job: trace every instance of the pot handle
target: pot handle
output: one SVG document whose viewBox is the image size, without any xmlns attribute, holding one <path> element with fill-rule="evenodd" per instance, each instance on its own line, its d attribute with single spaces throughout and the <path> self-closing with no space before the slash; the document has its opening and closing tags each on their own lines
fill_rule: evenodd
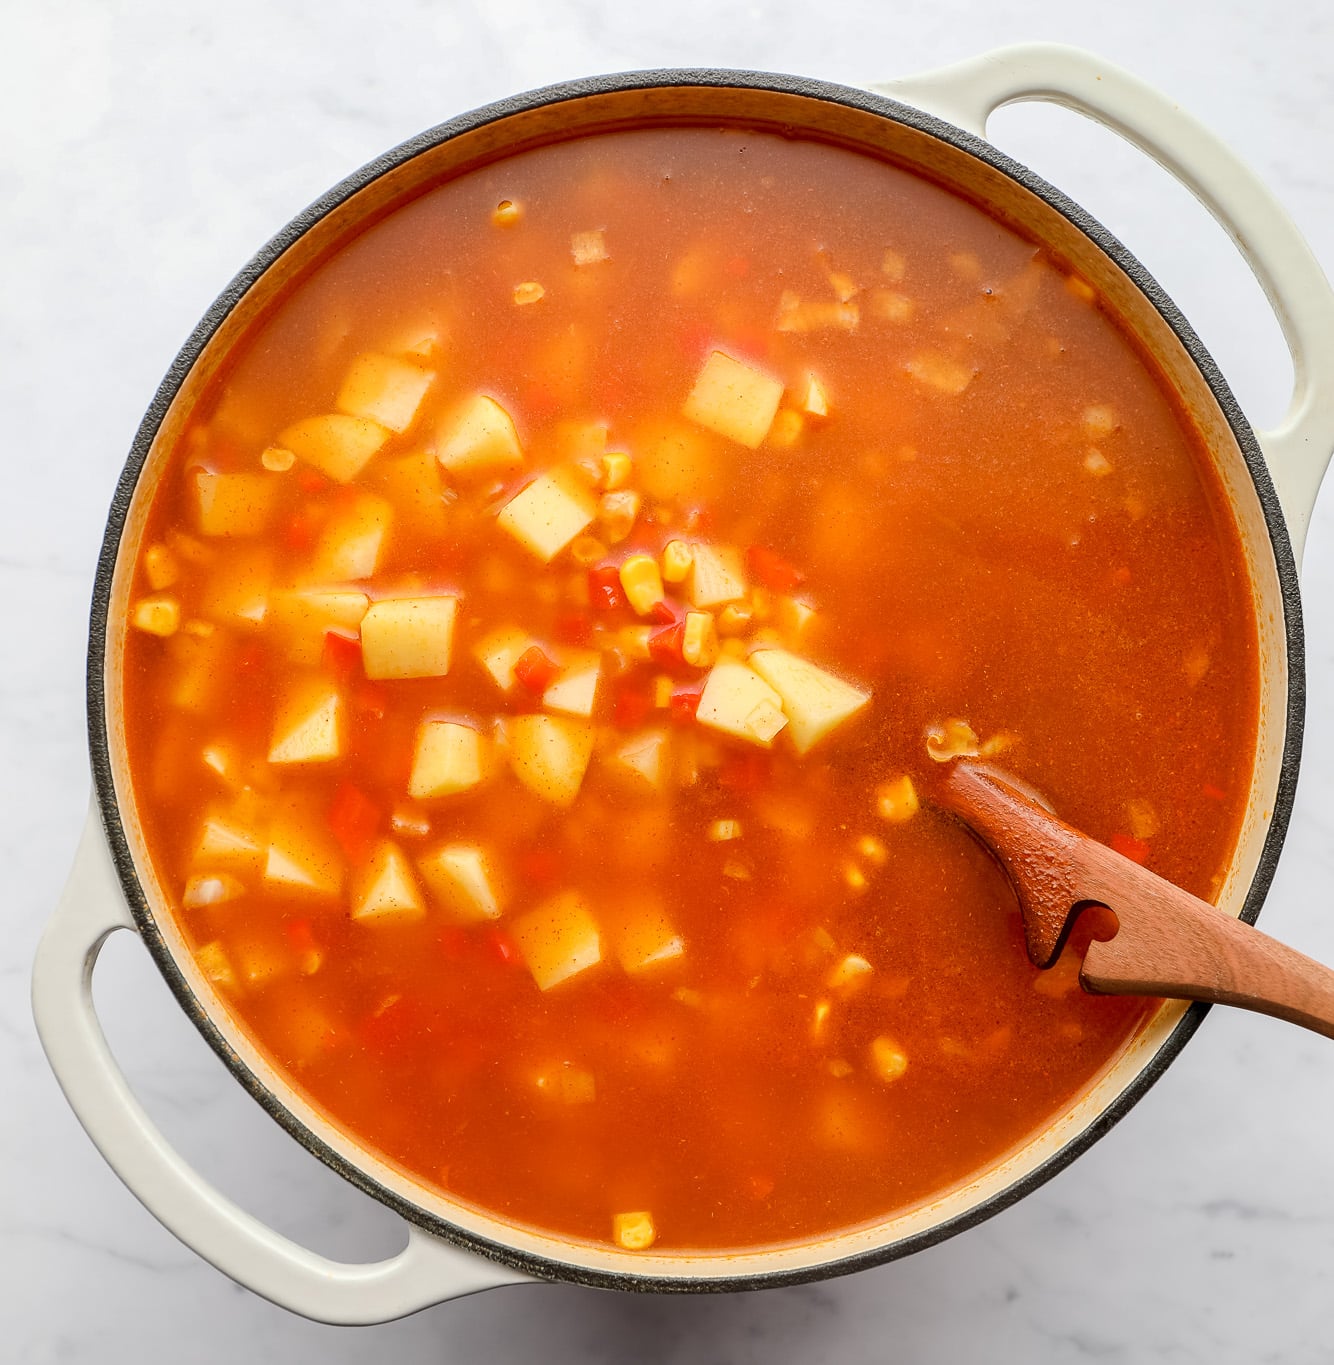
<svg viewBox="0 0 1334 1365">
<path fill-rule="evenodd" d="M 1083 50 L 1058 44 L 1025 44 L 1002 48 L 958 64 L 871 87 L 878 92 L 924 110 L 984 138 L 988 117 L 1003 105 L 1032 100 L 1058 104 L 1082 114 L 1111 129 L 1157 161 L 1193 193 L 1229 235 L 1262 286 L 1280 324 L 1294 367 L 1294 390 L 1287 412 L 1275 430 L 1256 433 L 1276 488 L 1298 565 L 1320 483 L 1334 448 L 1334 291 L 1297 226 L 1254 172 L 1205 127 L 1162 94 L 1129 73 Z"/>
<path fill-rule="evenodd" d="M 131 1091 L 110 1050 L 95 1011 L 91 987 L 95 962 L 106 939 L 118 929 L 136 929 L 113 865 L 98 805 L 94 798 L 63 896 L 41 939 L 34 964 L 32 990 L 34 1015 L 41 1041 L 61 1087 L 84 1128 L 123 1183 L 176 1237 L 246 1288 L 293 1312 L 329 1324 L 368 1324 L 396 1319 L 442 1301 L 504 1284 L 524 1282 L 528 1277 L 459 1249 L 410 1225 L 406 1249 L 378 1263 L 355 1265 L 329 1260 L 282 1236 L 232 1203 L 204 1180 L 167 1143 Z"/>
</svg>

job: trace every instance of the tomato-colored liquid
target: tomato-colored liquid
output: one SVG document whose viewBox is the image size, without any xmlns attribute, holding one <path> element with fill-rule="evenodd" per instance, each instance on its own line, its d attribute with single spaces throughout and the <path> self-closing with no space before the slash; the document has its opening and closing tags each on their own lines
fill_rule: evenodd
<svg viewBox="0 0 1334 1365">
<path fill-rule="evenodd" d="M 658 1248 L 752 1248 L 882 1218 L 970 1176 L 1037 1130 L 1098 1074 L 1146 1015 L 1144 1002 L 1083 995 L 1069 960 L 1043 975 L 1027 963 L 1015 902 L 991 862 L 956 824 L 928 808 L 887 820 L 876 793 L 931 777 L 926 731 L 955 718 L 1072 822 L 1207 897 L 1235 842 L 1254 746 L 1258 679 L 1252 602 L 1236 534 L 1199 445 L 1156 374 L 1097 300 L 1031 243 L 936 185 L 847 150 L 735 128 L 623 131 L 529 151 L 434 188 L 356 238 L 276 306 L 196 411 L 148 518 L 137 596 L 176 604 L 126 632 L 125 715 L 136 805 L 173 908 L 233 1017 L 333 1121 L 428 1184 L 523 1224 L 626 1245 L 617 1214 L 648 1212 Z M 872 696 L 804 755 L 780 732 L 769 746 L 703 726 L 691 710 L 709 671 L 671 654 L 639 659 L 627 632 L 684 620 L 687 585 L 667 583 L 659 619 L 590 595 L 590 573 L 676 541 L 737 551 L 749 579 L 742 620 L 709 610 L 737 660 L 777 643 Z M 593 712 L 572 726 L 592 744 L 572 802 L 557 804 L 519 777 L 507 723 L 545 711 L 543 663 L 504 692 L 472 652 L 498 626 L 521 629 L 556 667 L 574 649 L 601 657 Z M 404 356 L 432 378 L 413 414 L 346 483 L 279 452 L 291 423 L 334 411 L 350 367 L 364 354 Z M 453 595 L 459 602 L 446 674 L 368 679 L 357 622 L 294 625 L 289 596 L 315 585 L 384 599 Z M 627 452 L 638 512 L 623 539 L 604 517 L 543 563 L 496 519 L 537 471 L 568 466 L 599 502 L 607 477 L 577 424 L 606 424 L 606 450 Z M 784 386 L 778 410 L 755 448 L 681 415 L 714 350 Z M 457 405 L 481 393 L 513 419 L 522 464 L 457 480 L 437 459 Z M 410 797 L 420 726 L 443 719 L 480 732 L 492 763 L 476 785 L 443 797 Z M 542 989 L 524 918 L 574 894 L 600 931 L 601 959 Z M 442 845 L 484 853 L 502 894 L 495 918 L 461 914 L 421 868 Z M 273 761 L 297 683 L 337 697 L 336 753 L 311 761 Z M 263 476 L 262 501 L 222 535 L 201 513 L 199 472 Z M 389 507 L 369 574 L 328 582 L 352 565 L 336 529 L 370 505 Z M 272 850 L 297 827 L 314 831 L 315 888 L 286 880 Z M 633 962 L 616 926 L 648 906 L 669 948 L 656 963 Z M 664 767 L 639 784 L 616 755 L 641 736 L 663 736 Z M 376 858 L 407 874 L 387 913 L 362 915 Z M 200 857 L 201 825 L 215 815 L 250 845 Z M 815 609 L 799 626 L 781 598 Z"/>
</svg>

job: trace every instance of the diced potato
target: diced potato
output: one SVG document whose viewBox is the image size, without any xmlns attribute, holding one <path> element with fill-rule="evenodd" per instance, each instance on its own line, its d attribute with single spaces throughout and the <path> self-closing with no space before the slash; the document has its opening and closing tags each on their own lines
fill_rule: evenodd
<svg viewBox="0 0 1334 1365">
<path fill-rule="evenodd" d="M 546 991 L 596 966 L 602 959 L 602 944 L 598 925 L 584 897 L 572 889 L 556 896 L 521 917 L 514 925 L 513 935 L 527 966 L 539 988 Z"/>
<path fill-rule="evenodd" d="M 631 1251 L 643 1251 L 651 1247 L 656 1239 L 656 1231 L 651 1213 L 644 1211 L 617 1213 L 613 1218 L 613 1241 L 623 1249 Z"/>
<path fill-rule="evenodd" d="M 915 304 L 912 298 L 897 291 L 888 289 L 876 289 L 870 293 L 870 304 L 873 315 L 882 320 L 894 324 L 903 324 L 911 321 L 915 313 Z"/>
<path fill-rule="evenodd" d="M 391 433 L 385 426 L 364 417 L 335 413 L 305 419 L 290 426 L 281 433 L 277 443 L 337 483 L 346 483 L 355 478 L 389 439 Z"/>
<path fill-rule="evenodd" d="M 659 730 L 650 730 L 636 734 L 605 754 L 602 761 L 609 771 L 629 787 L 647 796 L 662 795 L 671 772 L 669 733 Z"/>
<path fill-rule="evenodd" d="M 411 426 L 434 377 L 432 373 L 404 360 L 383 354 L 367 353 L 354 360 L 339 392 L 335 405 L 339 411 L 352 417 L 368 419 L 396 433 L 402 433 Z"/>
<path fill-rule="evenodd" d="M 671 923 L 663 906 L 654 900 L 643 899 L 621 908 L 610 917 L 610 932 L 617 961 L 623 970 L 632 975 L 650 972 L 679 961 L 685 954 L 684 942 Z"/>
<path fill-rule="evenodd" d="M 901 1078 L 906 1072 L 908 1065 L 908 1058 L 896 1041 L 884 1034 L 875 1038 L 870 1045 L 870 1060 L 873 1073 L 881 1080 L 887 1083 L 891 1083 Z"/>
<path fill-rule="evenodd" d="M 876 788 L 875 799 L 876 809 L 881 818 L 890 823 L 903 823 L 917 813 L 920 803 L 915 787 L 910 776 L 904 775 L 884 783 Z"/>
<path fill-rule="evenodd" d="M 253 823 L 235 814 L 225 811 L 213 811 L 206 814 L 194 843 L 190 859 L 191 868 L 227 871 L 244 875 L 258 870 L 264 846 L 263 836 Z"/>
<path fill-rule="evenodd" d="M 593 751 L 594 731 L 588 722 L 562 717 L 537 714 L 513 717 L 506 724 L 510 764 L 515 775 L 522 784 L 539 797 L 561 807 L 569 807 L 577 796 Z"/>
<path fill-rule="evenodd" d="M 632 432 L 631 447 L 634 451 L 638 485 L 646 496 L 665 502 L 680 502 L 708 498 L 718 489 L 723 476 L 723 462 L 720 458 L 716 438 L 698 427 L 680 421 L 646 423 Z"/>
<path fill-rule="evenodd" d="M 790 645 L 799 646 L 809 638 L 816 620 L 816 610 L 807 603 L 786 595 L 779 595 L 774 598 L 773 613 L 776 626 Z"/>
<path fill-rule="evenodd" d="M 356 920 L 378 924 L 415 921 L 423 918 L 426 912 L 425 903 L 408 859 L 399 847 L 390 840 L 382 840 L 375 847 L 352 892 L 351 917 Z"/>
<path fill-rule="evenodd" d="M 473 657 L 489 675 L 502 692 L 509 693 L 516 685 L 514 666 L 527 650 L 537 643 L 527 632 L 518 627 L 501 627 L 489 633 L 476 643 L 471 652 Z"/>
<path fill-rule="evenodd" d="M 508 474 L 524 465 L 524 456 L 513 420 L 505 409 L 487 394 L 476 394 L 447 416 L 437 435 L 436 456 L 441 466 L 455 479 L 469 481 Z"/>
<path fill-rule="evenodd" d="M 871 693 L 851 685 L 797 655 L 778 649 L 763 649 L 750 656 L 750 666 L 781 696 L 783 713 L 790 723 L 788 733 L 798 754 L 805 754 L 825 736 L 860 712 L 871 701 Z"/>
<path fill-rule="evenodd" d="M 622 564 L 619 571 L 619 579 L 631 607 L 639 616 L 648 615 L 664 598 L 663 580 L 657 562 L 651 555 L 640 553 L 630 555 Z"/>
<path fill-rule="evenodd" d="M 145 577 L 152 591 L 159 592 L 174 585 L 180 578 L 180 564 L 170 548 L 162 544 L 152 544 L 144 550 L 141 561 Z"/>
<path fill-rule="evenodd" d="M 449 672 L 458 599 L 450 596 L 383 599 L 370 606 L 360 625 L 364 668 L 367 677 L 374 680 L 401 679 L 444 676 Z"/>
<path fill-rule="evenodd" d="M 365 593 L 353 590 L 296 589 L 273 594 L 265 623 L 274 633 L 285 638 L 287 658 L 293 663 L 315 666 L 322 661 L 325 635 L 328 630 L 359 631 L 361 621 L 369 608 L 369 599 Z"/>
<path fill-rule="evenodd" d="M 805 379 L 799 405 L 802 411 L 811 416 L 824 417 L 828 415 L 828 397 L 822 382 L 813 374 L 808 374 Z"/>
<path fill-rule="evenodd" d="M 754 450 L 762 443 L 771 426 L 783 393 L 783 385 L 778 380 L 718 350 L 710 355 L 682 409 L 683 417 Z"/>
<path fill-rule="evenodd" d="M 198 948 L 195 953 L 196 963 L 206 979 L 216 985 L 229 989 L 236 989 L 239 983 L 227 953 L 220 941 L 213 941 Z"/>
<path fill-rule="evenodd" d="M 490 854 L 476 844 L 448 843 L 418 862 L 418 867 L 429 889 L 455 918 L 465 922 L 480 922 L 498 918 L 502 911 L 505 897 Z"/>
<path fill-rule="evenodd" d="M 475 729 L 450 721 L 426 720 L 418 727 L 408 788 L 411 798 L 422 800 L 444 797 L 470 790 L 479 785 L 487 774 L 489 741 Z"/>
<path fill-rule="evenodd" d="M 313 816 L 313 809 L 309 803 L 285 807 L 275 817 L 269 829 L 263 872 L 265 887 L 270 893 L 333 900 L 341 894 L 343 882 L 343 863 L 338 849 L 332 838 Z"/>
<path fill-rule="evenodd" d="M 741 555 L 733 549 L 696 544 L 691 547 L 692 559 L 688 581 L 688 594 L 691 605 L 697 609 L 710 608 L 740 600 L 746 596 L 748 583 Z"/>
<path fill-rule="evenodd" d="M 503 507 L 497 517 L 497 523 L 544 563 L 549 562 L 577 536 L 587 529 L 597 515 L 597 503 L 592 493 L 566 470 L 541 475 L 522 490 Z"/>
<path fill-rule="evenodd" d="M 595 264 L 608 259 L 608 252 L 605 243 L 604 232 L 600 229 L 573 232 L 571 239 L 571 253 L 574 263 L 578 266 Z"/>
<path fill-rule="evenodd" d="M 272 596 L 275 558 L 272 547 L 265 545 L 240 547 L 211 569 L 199 593 L 197 609 L 202 615 L 217 623 L 249 629 L 265 625 Z"/>
<path fill-rule="evenodd" d="M 263 989 L 281 978 L 291 975 L 295 967 L 292 955 L 278 938 L 270 934 L 253 934 L 238 942 L 233 941 L 230 946 L 230 955 L 241 984 L 248 990 Z"/>
<path fill-rule="evenodd" d="M 600 458 L 600 475 L 599 486 L 606 491 L 613 491 L 624 487 L 631 479 L 633 468 L 630 455 L 622 450 L 605 451 Z"/>
<path fill-rule="evenodd" d="M 790 291 L 784 291 L 780 298 L 776 326 L 779 332 L 800 333 L 828 330 L 850 332 L 857 330 L 860 319 L 860 309 L 854 301 L 804 301 Z"/>
<path fill-rule="evenodd" d="M 1082 463 L 1086 472 L 1098 478 L 1104 477 L 1112 472 L 1113 467 L 1101 451 L 1091 447 L 1086 452 Z"/>
<path fill-rule="evenodd" d="M 565 656 L 561 673 L 543 694 L 542 703 L 546 709 L 570 716 L 586 718 L 591 716 L 595 708 L 600 680 L 602 660 L 599 653 L 582 651 Z"/>
<path fill-rule="evenodd" d="M 609 543 L 618 544 L 627 538 L 633 529 L 641 508 L 641 499 L 638 493 L 630 489 L 620 489 L 603 493 L 598 501 L 596 513 L 600 532 Z"/>
<path fill-rule="evenodd" d="M 268 753 L 268 761 L 273 764 L 328 763 L 340 757 L 343 749 L 342 730 L 343 702 L 337 687 L 325 678 L 299 677 L 287 690 L 279 704 Z"/>
<path fill-rule="evenodd" d="M 393 515 L 393 507 L 388 501 L 373 494 L 363 493 L 334 514 L 326 524 L 315 549 L 311 571 L 314 578 L 327 582 L 352 581 L 370 578 L 376 572 Z"/>
<path fill-rule="evenodd" d="M 187 882 L 182 895 L 182 906 L 188 909 L 208 907 L 225 903 L 241 897 L 245 891 L 244 884 L 230 874 L 219 872 L 193 876 Z"/>
<path fill-rule="evenodd" d="M 181 614 L 179 603 L 174 597 L 159 595 L 141 599 L 135 603 L 131 617 L 131 624 L 138 630 L 164 638 L 174 634 L 179 627 Z"/>
<path fill-rule="evenodd" d="M 1131 832 L 1134 838 L 1142 840 L 1154 838 L 1161 831 L 1161 821 L 1155 806 L 1146 799 L 1136 798 L 1126 802 L 1126 813 Z"/>
<path fill-rule="evenodd" d="M 764 748 L 770 747 L 774 736 L 787 722 L 782 713 L 780 694 L 754 670 L 739 661 L 724 658 L 714 665 L 706 680 L 696 714 L 700 724 Z M 775 729 L 773 718 L 776 712 L 778 725 Z"/>
<path fill-rule="evenodd" d="M 870 963 L 864 956 L 856 954 L 847 954 L 838 961 L 826 976 L 827 987 L 842 994 L 849 994 L 865 984 L 874 971 Z"/>
<path fill-rule="evenodd" d="M 520 202 L 507 199 L 500 201 L 492 211 L 491 220 L 494 225 L 502 227 L 512 227 L 522 220 L 524 209 Z"/>
<path fill-rule="evenodd" d="M 884 866 L 888 860 L 888 851 L 882 840 L 872 835 L 863 835 L 856 841 L 856 849 L 859 855 L 873 866 L 878 867 Z"/>
<path fill-rule="evenodd" d="M 1091 440 L 1103 440 L 1115 433 L 1120 424 L 1116 411 L 1106 404 L 1095 404 L 1085 408 L 1081 416 L 1081 425 L 1084 435 Z"/>
<path fill-rule="evenodd" d="M 273 512 L 279 484 L 265 474 L 216 473 L 199 470 L 193 476 L 196 524 L 200 534 L 217 537 L 247 537 L 259 535 L 264 531 Z"/>
<path fill-rule="evenodd" d="M 949 396 L 959 396 L 967 389 L 975 374 L 975 370 L 937 353 L 924 353 L 907 360 L 905 367 L 910 376 L 924 386 L 938 391 Z"/>
<path fill-rule="evenodd" d="M 388 498 L 395 510 L 395 525 L 403 533 L 417 539 L 434 538 L 443 535 L 448 528 L 449 506 L 442 482 L 440 466 L 432 451 L 423 450 L 378 461 L 371 475 L 375 489 Z"/>
<path fill-rule="evenodd" d="M 567 1062 L 537 1075 L 535 1085 L 541 1093 L 564 1104 L 577 1104 L 592 1103 L 596 1097 L 596 1083 L 592 1073 Z"/>
<path fill-rule="evenodd" d="M 717 629 L 720 634 L 731 636 L 744 635 L 749 631 L 753 623 L 753 612 L 747 603 L 732 603 L 723 607 L 717 616 Z"/>
<path fill-rule="evenodd" d="M 729 842 L 742 837 L 742 827 L 740 821 L 733 818 L 722 818 L 712 821 L 705 831 L 705 838 L 711 842 Z"/>
<path fill-rule="evenodd" d="M 888 247 L 883 255 L 881 268 L 882 272 L 891 282 L 900 283 L 905 279 L 907 272 L 907 260 L 900 252 Z"/>
</svg>

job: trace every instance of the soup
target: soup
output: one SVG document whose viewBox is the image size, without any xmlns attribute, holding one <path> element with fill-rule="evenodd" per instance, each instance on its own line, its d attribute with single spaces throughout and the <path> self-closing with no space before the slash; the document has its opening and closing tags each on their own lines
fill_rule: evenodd
<svg viewBox="0 0 1334 1365">
<path fill-rule="evenodd" d="M 1087 284 L 1011 228 L 920 176 L 831 144 L 730 126 L 619 130 L 526 151 L 436 185 L 356 235 L 281 295 L 191 411 L 146 518 L 125 634 L 124 717 L 134 805 L 170 909 L 228 1015 L 331 1122 L 429 1188 L 518 1224 L 633 1251 L 771 1246 L 875 1221 L 929 1199 L 1001 1159 L 1072 1102 L 1127 1044 L 1153 1004 L 1080 991 L 1078 938 L 1046 973 L 1030 967 L 1014 898 L 988 857 L 926 798 L 939 763 L 980 753 L 1044 790 L 1065 818 L 1201 896 L 1214 894 L 1236 839 L 1254 750 L 1258 682 L 1253 607 L 1239 542 L 1200 441 L 1150 363 Z"/>
</svg>

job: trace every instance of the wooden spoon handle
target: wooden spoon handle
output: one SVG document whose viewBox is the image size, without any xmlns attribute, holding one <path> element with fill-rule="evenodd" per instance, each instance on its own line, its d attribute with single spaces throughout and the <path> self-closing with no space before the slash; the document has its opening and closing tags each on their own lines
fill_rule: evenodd
<svg viewBox="0 0 1334 1365">
<path fill-rule="evenodd" d="M 1334 1038 L 1334 971 L 1173 886 L 1174 896 L 1159 895 L 1151 913 L 1144 910 L 1143 903 L 1122 899 L 1113 907 L 1121 927 L 1114 938 L 1090 943 L 1081 972 L 1082 985 L 1097 993 L 1160 996 L 1228 1004 L 1268 1014 Z"/>
</svg>

